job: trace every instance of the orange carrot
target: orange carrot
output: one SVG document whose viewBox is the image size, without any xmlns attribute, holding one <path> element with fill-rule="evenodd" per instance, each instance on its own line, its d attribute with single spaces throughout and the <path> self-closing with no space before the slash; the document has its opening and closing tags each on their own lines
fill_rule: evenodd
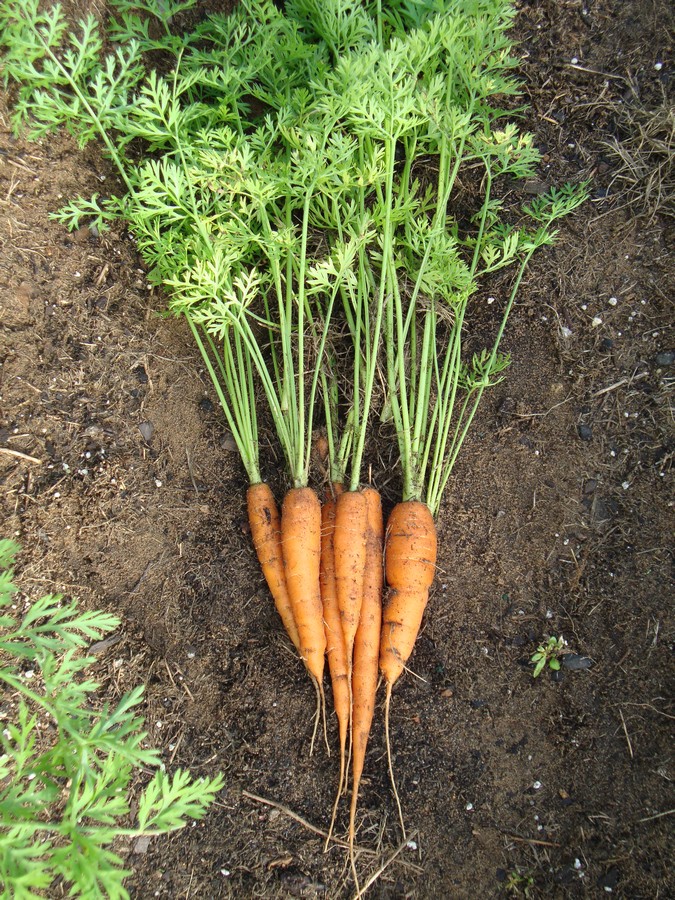
<svg viewBox="0 0 675 900">
<path fill-rule="evenodd" d="M 354 639 L 358 625 L 362 600 L 365 568 L 366 544 L 365 537 L 367 517 L 366 502 L 363 492 L 356 490 L 342 493 L 337 499 L 334 542 L 337 595 L 346 647 L 349 672 L 351 674 Z"/>
<path fill-rule="evenodd" d="M 435 573 L 437 542 L 435 525 L 429 508 L 421 501 L 408 501 L 397 504 L 392 511 L 388 521 L 385 554 L 386 579 L 389 589 L 384 611 L 380 651 L 380 668 L 387 684 L 390 689 L 401 674 L 410 655 L 417 637 Z"/>
<path fill-rule="evenodd" d="M 287 633 L 299 654 L 301 653 L 299 636 L 287 588 L 281 546 L 281 517 L 273 494 L 267 483 L 258 483 L 250 486 L 247 492 L 247 502 L 248 518 L 253 542 L 259 561 L 277 610 Z"/>
<path fill-rule="evenodd" d="M 331 837 L 340 795 L 346 779 L 346 750 L 349 721 L 350 700 L 349 677 L 346 650 L 337 598 L 335 575 L 334 540 L 336 504 L 333 494 L 339 496 L 342 492 L 342 484 L 335 483 L 329 496 L 322 508 L 321 557 L 321 592 L 326 640 L 326 652 L 330 671 L 334 705 L 338 721 L 340 752 L 340 777 L 329 832 L 326 842 L 327 847 Z"/>
<path fill-rule="evenodd" d="M 324 656 L 326 645 L 320 587 L 321 523 L 321 504 L 316 494 L 309 486 L 288 490 L 282 505 L 281 530 L 281 541 L 287 587 L 299 636 L 300 653 L 315 684 L 317 692 L 317 725 L 319 709 L 325 710 L 323 687 Z"/>
<path fill-rule="evenodd" d="M 367 488 L 363 490 L 367 512 L 366 539 L 366 561 L 362 604 L 360 619 L 354 642 L 352 683 L 353 703 L 352 732 L 352 771 L 353 779 L 349 831 L 350 854 L 353 873 L 356 880 L 353 852 L 355 833 L 355 819 L 359 787 L 365 760 L 366 749 L 374 712 L 378 678 L 378 664 L 382 611 L 383 561 L 383 520 L 380 494 L 374 488 Z"/>
<path fill-rule="evenodd" d="M 433 517 L 427 505 L 420 501 L 406 501 L 396 505 L 389 516 L 385 547 L 385 571 L 389 590 L 384 610 L 380 648 L 379 665 L 386 684 L 385 715 L 385 731 L 390 774 L 404 837 L 406 832 L 394 777 L 389 736 L 389 712 L 392 687 L 404 669 L 415 643 L 434 577 L 437 551 L 437 538 Z"/>
</svg>

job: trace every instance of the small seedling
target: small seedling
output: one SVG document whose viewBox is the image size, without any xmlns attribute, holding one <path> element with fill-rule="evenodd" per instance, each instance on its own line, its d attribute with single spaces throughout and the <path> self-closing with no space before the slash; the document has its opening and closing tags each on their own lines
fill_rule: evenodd
<svg viewBox="0 0 675 900">
<path fill-rule="evenodd" d="M 515 869 L 509 873 L 504 885 L 507 893 L 517 896 L 523 896 L 527 898 L 531 896 L 530 890 L 534 885 L 534 877 L 527 872 L 521 873 L 519 870 Z"/>
<path fill-rule="evenodd" d="M 530 661 L 536 665 L 533 672 L 533 677 L 537 678 L 547 666 L 553 671 L 558 671 L 561 667 L 561 657 L 565 650 L 566 643 L 561 635 L 560 637 L 550 636 L 546 642 L 539 645 L 536 652 L 531 656 Z"/>
</svg>

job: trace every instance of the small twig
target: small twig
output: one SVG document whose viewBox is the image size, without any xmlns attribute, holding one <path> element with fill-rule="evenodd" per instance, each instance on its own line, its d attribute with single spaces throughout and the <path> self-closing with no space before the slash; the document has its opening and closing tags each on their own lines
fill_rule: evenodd
<svg viewBox="0 0 675 900">
<path fill-rule="evenodd" d="M 622 76 L 617 75 L 596 70 L 581 66 L 577 64 L 571 63 L 566 65 L 567 67 L 583 72 L 601 77 L 615 80 L 626 81 L 626 79 Z"/>
<path fill-rule="evenodd" d="M 294 820 L 310 831 L 324 838 L 327 838 L 327 832 L 313 825 L 286 806 L 247 791 L 243 790 L 241 795 L 275 809 Z M 349 843 L 333 836 L 330 841 L 340 846 L 349 849 Z M 361 853 L 372 854 L 372 851 L 364 850 L 360 850 Z"/>
<path fill-rule="evenodd" d="M 623 729 L 626 739 L 631 760 L 634 760 L 634 755 L 629 735 L 627 729 L 625 721 L 621 708 L 619 706 L 619 712 L 621 719 Z"/>
<path fill-rule="evenodd" d="M 9 164 L 15 167 L 23 170 L 34 176 L 38 173 L 34 170 L 22 163 L 12 159 L 7 158 L 5 161 Z"/>
<path fill-rule="evenodd" d="M 665 712 L 650 704 L 642 703 L 638 703 L 627 701 L 625 705 L 637 706 L 641 708 L 651 709 L 650 710 L 671 720 L 675 720 L 675 716 Z"/>
<path fill-rule="evenodd" d="M 196 482 L 193 471 L 192 464 L 188 449 L 186 448 L 185 450 L 190 478 L 196 494 L 199 495 L 199 489 Z"/>
<path fill-rule="evenodd" d="M 526 843 L 531 845 L 551 847 L 560 847 L 559 843 L 547 841 L 540 839 L 529 839 L 518 836 L 507 834 L 505 834 L 505 837 L 513 841 L 521 843 Z"/>
<path fill-rule="evenodd" d="M 108 274 L 110 270 L 110 265 L 107 261 L 103 266 L 95 282 L 96 287 L 100 287 L 106 279 Z"/>
<path fill-rule="evenodd" d="M 643 823 L 674 814 L 675 813 L 675 809 L 671 809 L 666 811 L 655 814 L 638 820 L 639 823 Z"/>
<path fill-rule="evenodd" d="M 42 464 L 42 460 L 15 450 L 8 448 L 0 447 L 0 452 L 38 465 Z"/>
<path fill-rule="evenodd" d="M 636 381 L 642 380 L 648 376 L 649 372 L 644 372 L 637 375 L 624 378 L 596 392 L 592 396 L 595 398 L 601 396 L 626 384 Z"/>
<path fill-rule="evenodd" d="M 417 831 L 413 831 L 408 837 L 404 839 L 398 847 L 386 861 L 374 872 L 355 896 L 353 900 L 358 900 L 365 895 L 367 891 L 408 845 L 411 840 L 417 835 Z"/>
<path fill-rule="evenodd" d="M 169 764 L 173 764 L 175 757 L 182 742 L 184 736 L 184 732 L 181 732 L 174 746 L 174 748 L 170 757 Z"/>
</svg>

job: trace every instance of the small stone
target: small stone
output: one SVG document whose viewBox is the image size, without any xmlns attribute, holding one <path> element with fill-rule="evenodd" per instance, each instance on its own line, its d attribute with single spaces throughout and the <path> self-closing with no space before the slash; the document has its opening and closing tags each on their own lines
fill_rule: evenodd
<svg viewBox="0 0 675 900">
<path fill-rule="evenodd" d="M 583 490 L 584 494 L 588 495 L 594 493 L 598 485 L 598 481 L 595 479 L 587 479 L 584 485 Z"/>
<path fill-rule="evenodd" d="M 669 366 L 675 363 L 675 351 L 669 350 L 671 351 L 662 351 L 657 354 L 655 360 L 657 366 Z"/>
<path fill-rule="evenodd" d="M 581 423 L 578 427 L 578 432 L 579 438 L 583 441 L 588 441 L 592 440 L 593 434 L 592 430 L 589 426 Z"/>
<path fill-rule="evenodd" d="M 235 439 L 230 431 L 225 431 L 221 437 L 220 442 L 222 449 L 228 452 L 236 452 L 238 448 Z"/>
<path fill-rule="evenodd" d="M 151 440 L 154 433 L 154 426 L 151 422 L 147 421 L 139 424 L 139 430 L 144 440 L 148 442 Z"/>
<path fill-rule="evenodd" d="M 576 654 L 564 654 L 562 661 L 562 665 L 566 668 L 572 670 L 582 670 L 590 668 L 592 665 L 592 660 L 588 657 Z"/>
<path fill-rule="evenodd" d="M 134 841 L 133 848 L 133 852 L 140 855 L 146 854 L 151 842 L 151 837 L 143 835 L 139 837 Z"/>
<path fill-rule="evenodd" d="M 608 351 L 612 349 L 613 345 L 613 340 L 609 338 L 604 337 L 600 344 L 600 348 L 604 351 Z"/>
</svg>

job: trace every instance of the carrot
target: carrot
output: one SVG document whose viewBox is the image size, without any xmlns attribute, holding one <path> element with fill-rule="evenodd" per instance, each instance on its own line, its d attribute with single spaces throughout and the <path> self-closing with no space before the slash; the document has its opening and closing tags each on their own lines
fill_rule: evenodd
<svg viewBox="0 0 675 900">
<path fill-rule="evenodd" d="M 379 666 L 386 682 L 385 729 L 389 769 L 404 836 L 405 830 L 400 803 L 394 779 L 389 737 L 389 712 L 392 687 L 404 669 L 417 637 L 435 573 L 437 546 L 436 530 L 432 514 L 427 505 L 419 500 L 398 503 L 391 512 L 388 523 L 385 547 L 385 573 L 389 589 L 384 611 L 380 647 Z"/>
<path fill-rule="evenodd" d="M 365 760 L 366 749 L 374 712 L 378 678 L 378 662 L 382 613 L 382 597 L 383 575 L 382 557 L 384 532 L 381 499 L 379 494 L 374 488 L 365 488 L 362 492 L 366 502 L 367 517 L 366 534 L 366 559 L 363 596 L 360 619 L 354 642 L 352 686 L 353 699 L 352 736 L 352 792 L 349 829 L 350 855 L 353 873 L 356 880 L 353 851 L 355 835 L 355 820 L 359 787 Z"/>
<path fill-rule="evenodd" d="M 247 502 L 248 518 L 253 542 L 264 576 L 285 629 L 299 654 L 301 653 L 299 635 L 287 589 L 281 545 L 281 518 L 273 493 L 267 484 L 261 482 L 250 486 L 247 492 Z"/>
<path fill-rule="evenodd" d="M 328 498 L 322 507 L 321 560 L 320 581 L 326 643 L 326 653 L 330 671 L 334 706 L 338 721 L 340 752 L 340 769 L 339 782 L 331 819 L 331 823 L 326 843 L 326 849 L 332 833 L 339 800 L 346 777 L 346 752 L 350 704 L 349 677 L 346 650 L 337 598 L 335 575 L 334 540 L 336 501 L 333 495 L 339 496 L 342 492 L 342 484 L 334 483 Z"/>
<path fill-rule="evenodd" d="M 352 684 L 353 648 L 361 610 L 366 560 L 366 538 L 367 516 L 366 498 L 360 490 L 351 490 L 341 494 L 337 499 L 334 537 L 335 571 L 337 598 L 345 643 L 348 677 L 350 730 L 353 712 Z"/>
<path fill-rule="evenodd" d="M 343 493 L 337 498 L 334 543 L 337 596 L 346 648 L 349 672 L 351 676 L 354 639 L 358 625 L 362 600 L 366 553 L 365 538 L 367 516 L 366 501 L 362 492 L 358 490 L 351 490 Z"/>
<path fill-rule="evenodd" d="M 325 711 L 325 702 L 322 682 L 326 645 L 320 587 L 321 521 L 321 504 L 316 494 L 309 486 L 288 490 L 282 505 L 281 528 L 281 542 L 287 588 L 299 637 L 300 653 L 317 689 L 317 724 L 320 709 Z"/>
<path fill-rule="evenodd" d="M 388 521 L 385 552 L 386 579 L 389 589 L 384 612 L 380 651 L 380 668 L 388 686 L 392 686 L 401 674 L 410 655 L 417 637 L 435 573 L 437 542 L 434 520 L 426 504 L 419 501 L 408 501 L 397 504 L 392 511 Z"/>
</svg>

